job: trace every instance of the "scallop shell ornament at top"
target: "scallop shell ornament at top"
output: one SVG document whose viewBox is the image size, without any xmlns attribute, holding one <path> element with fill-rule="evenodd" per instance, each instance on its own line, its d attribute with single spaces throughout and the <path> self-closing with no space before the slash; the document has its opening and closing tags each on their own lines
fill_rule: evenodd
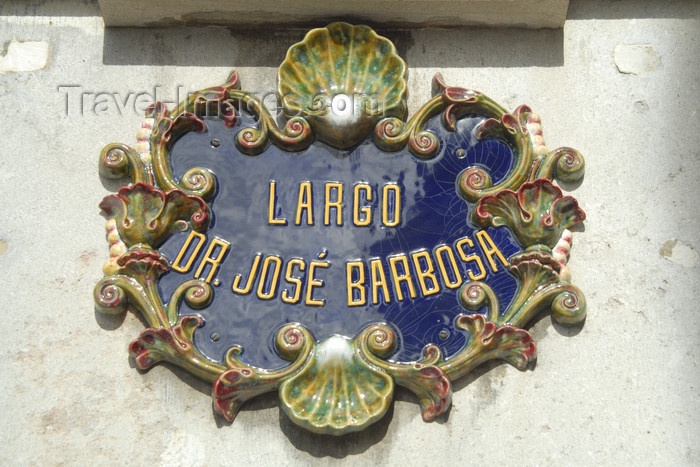
<svg viewBox="0 0 700 467">
<path fill-rule="evenodd" d="M 388 117 L 406 118 L 407 66 L 397 54 L 392 41 L 378 35 L 368 26 L 355 26 L 345 23 L 334 23 L 324 28 L 314 29 L 307 34 L 303 41 L 291 47 L 278 71 L 278 98 L 287 117 L 302 116 L 309 121 L 318 140 L 343 149 L 349 148 L 363 140 L 381 118 Z"/>
</svg>

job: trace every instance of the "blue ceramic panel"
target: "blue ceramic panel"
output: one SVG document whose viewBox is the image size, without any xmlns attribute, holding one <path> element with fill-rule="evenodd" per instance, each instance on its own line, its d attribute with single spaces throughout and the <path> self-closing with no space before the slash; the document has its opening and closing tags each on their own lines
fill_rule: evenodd
<svg viewBox="0 0 700 467">
<path fill-rule="evenodd" d="M 400 343 L 392 359 L 399 362 L 417 360 L 423 347 L 430 342 L 439 346 L 448 357 L 465 345 L 465 336 L 453 328 L 453 319 L 464 310 L 458 302 L 459 283 L 467 282 L 469 270 L 476 276 L 480 271 L 476 261 L 461 258 L 478 254 L 487 276 L 482 280 L 493 288 L 504 310 L 516 291 L 517 283 L 497 256 L 492 254 L 495 271 L 475 229 L 468 221 L 469 206 L 457 193 L 456 177 L 468 167 L 483 166 L 496 184 L 510 172 L 513 152 L 505 143 L 495 140 L 476 141 L 473 130 L 484 118 L 473 116 L 460 119 L 455 132 L 446 131 L 436 117 L 427 126 L 441 141 L 439 154 L 429 160 L 418 159 L 407 151 L 389 153 L 381 151 L 368 139 L 351 151 L 339 151 L 319 143 L 295 154 L 272 146 L 256 157 L 244 155 L 235 147 L 235 136 L 242 127 L 255 125 L 249 117 L 241 118 L 235 127 L 227 129 L 219 119 L 207 119 L 205 133 L 188 133 L 173 146 L 171 160 L 173 172 L 178 178 L 192 167 L 206 167 L 215 174 L 219 188 L 211 204 L 214 220 L 206 241 L 187 272 L 171 271 L 159 280 L 162 296 L 168 297 L 179 284 L 194 276 L 213 238 L 230 244 L 212 281 L 215 293 L 211 306 L 196 312 L 183 303 L 180 314 L 199 314 L 206 324 L 195 332 L 195 345 L 211 359 L 219 362 L 230 345 L 241 345 L 245 350 L 243 358 L 251 364 L 266 368 L 280 367 L 283 362 L 273 347 L 273 335 L 284 323 L 301 322 L 320 340 L 335 334 L 352 337 L 369 323 L 387 322 L 396 330 Z M 486 231 L 505 259 L 521 250 L 506 227 Z M 159 250 L 173 263 L 186 241 L 189 231 L 171 237 Z M 389 259 L 405 253 L 409 271 L 403 271 L 403 261 L 394 262 L 397 276 L 409 272 L 415 295 L 405 281 L 400 281 L 401 294 L 394 285 Z M 241 274 L 239 288 L 246 284 L 257 254 L 260 259 L 249 294 L 239 294 L 232 289 L 235 276 Z M 360 288 L 364 288 L 365 304 L 348 304 L 348 262 L 354 263 L 350 270 L 350 282 L 357 283 L 364 274 L 364 285 L 351 286 L 353 301 L 362 302 Z M 364 209 L 357 218 L 363 224 L 371 210 L 369 225 L 355 225 L 354 206 Z M 324 225 L 327 182 L 331 204 L 328 208 L 330 225 Z M 183 266 L 198 241 L 193 241 L 178 265 Z M 292 302 L 299 282 L 301 286 L 298 303 L 285 303 L 281 293 Z M 342 186 L 342 208 L 333 205 L 340 192 Z M 316 285 L 309 288 L 312 261 Z M 415 256 L 428 294 L 423 293 Z M 372 276 L 376 285 L 377 303 L 373 303 Z M 356 184 L 363 184 L 357 201 L 354 196 Z M 204 266 L 201 276 L 207 277 L 211 265 Z M 267 269 L 264 280 L 260 276 L 267 257 Z M 269 211 L 270 196 L 275 204 L 271 217 Z M 284 279 L 291 261 L 291 280 Z M 302 214 L 300 225 L 295 225 L 298 210 Z M 441 273 L 439 260 L 445 265 L 446 276 Z M 340 214 L 342 225 L 338 227 L 336 215 Z M 387 281 L 384 287 L 379 267 Z M 311 210 L 314 225 L 308 224 Z M 274 279 L 277 266 L 280 274 Z"/>
</svg>

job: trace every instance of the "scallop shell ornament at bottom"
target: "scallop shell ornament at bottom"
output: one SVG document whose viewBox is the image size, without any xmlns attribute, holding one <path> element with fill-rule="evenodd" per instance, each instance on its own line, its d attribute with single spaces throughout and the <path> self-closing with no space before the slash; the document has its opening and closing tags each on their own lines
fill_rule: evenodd
<svg viewBox="0 0 700 467">
<path fill-rule="evenodd" d="M 339 336 L 333 336 L 318 344 L 306 365 L 299 373 L 285 381 L 280 388 L 280 397 L 283 409 L 295 423 L 314 432 L 338 435 L 360 430 L 380 419 L 388 408 L 392 398 L 395 383 L 391 377 L 368 364 L 358 353 L 353 340 Z"/>
</svg>

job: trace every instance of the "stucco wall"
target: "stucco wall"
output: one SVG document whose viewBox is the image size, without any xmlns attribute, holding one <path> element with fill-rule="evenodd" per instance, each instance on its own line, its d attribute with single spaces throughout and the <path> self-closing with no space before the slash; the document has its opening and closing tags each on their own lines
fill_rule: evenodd
<svg viewBox="0 0 700 467">
<path fill-rule="evenodd" d="M 696 251 L 700 246 L 699 192 L 700 176 L 700 132 L 695 128 L 699 101 L 700 5 L 695 1 L 646 2 L 573 0 L 563 30 L 439 30 L 385 31 L 410 67 L 409 106 L 413 111 L 430 96 L 430 78 L 440 70 L 448 83 L 480 90 L 511 109 L 525 102 L 541 115 L 548 146 L 571 146 L 583 152 L 587 162 L 586 179 L 578 186 L 566 186 L 589 214 L 584 229 L 575 232 L 571 263 L 573 279 L 589 299 L 586 325 L 572 330 L 552 323 L 548 315 L 531 326 L 539 352 L 536 369 L 522 372 L 504 364 L 487 366 L 455 384 L 452 411 L 438 422 L 424 423 L 412 394 L 400 390 L 387 417 L 363 432 L 338 438 L 316 436 L 296 427 L 280 412 L 275 395 L 262 396 L 247 404 L 232 425 L 214 419 L 209 386 L 165 365 L 140 374 L 128 359 L 127 345 L 144 327 L 132 313 L 112 320 L 94 313 L 92 291 L 108 253 L 97 203 L 120 184 L 98 178 L 97 161 L 100 148 L 112 141 L 133 143 L 142 118 L 133 104 L 136 93 L 159 87 L 159 98 L 173 101 L 178 85 L 190 91 L 223 82 L 231 68 L 238 69 L 244 88 L 273 92 L 276 70 L 289 46 L 303 37 L 303 32 L 231 31 L 225 29 L 105 30 L 97 6 L 90 2 L 10 2 L 0 7 L 0 41 L 33 41 L 39 44 L 9 47 L 0 62 L 0 107 L 4 110 L 0 151 L 0 304 L 4 326 L 0 375 L 0 462 L 7 464 L 298 464 L 339 462 L 417 465 L 449 464 L 686 464 L 700 464 L 699 377 L 696 355 L 700 353 L 700 268 Z M 95 112 L 89 93 L 115 93 L 126 105 L 102 104 Z"/>
</svg>

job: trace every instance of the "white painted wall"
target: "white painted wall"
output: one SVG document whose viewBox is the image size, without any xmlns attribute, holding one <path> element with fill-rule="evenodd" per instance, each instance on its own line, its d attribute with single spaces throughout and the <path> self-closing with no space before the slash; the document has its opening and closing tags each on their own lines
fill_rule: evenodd
<svg viewBox="0 0 700 467">
<path fill-rule="evenodd" d="M 424 424 L 412 394 L 402 391 L 386 419 L 363 432 L 338 439 L 315 436 L 296 427 L 281 414 L 273 394 L 248 403 L 232 425 L 218 425 L 212 413 L 209 386 L 162 365 L 142 375 L 130 365 L 126 347 L 144 326 L 132 313 L 113 321 L 94 314 L 92 292 L 108 253 L 97 203 L 119 185 L 99 179 L 96 161 L 101 147 L 112 141 L 134 143 L 141 118 L 130 101 L 120 110 L 114 105 L 94 113 L 88 93 L 109 92 L 124 98 L 159 86 L 160 97 L 173 101 L 177 84 L 191 90 L 221 83 L 235 66 L 245 88 L 273 92 L 276 69 L 288 46 L 302 38 L 302 32 L 231 32 L 227 29 L 105 30 L 94 2 L 7 3 L 0 7 L 0 40 L 47 44 L 48 60 L 30 71 L 4 68 L 0 80 L 0 106 L 3 110 L 0 151 L 0 304 L 4 326 L 0 365 L 0 461 L 4 464 L 210 465 L 338 463 L 424 465 L 572 465 L 697 465 L 700 461 L 699 435 L 700 271 L 696 250 L 700 247 L 700 133 L 697 129 L 700 73 L 700 3 L 693 1 L 642 2 L 573 0 L 564 30 L 432 30 L 387 33 L 410 66 L 410 108 L 414 110 L 429 97 L 431 75 L 440 70 L 448 83 L 478 89 L 512 109 L 525 102 L 542 116 L 547 145 L 578 148 L 587 158 L 586 180 L 572 192 L 589 215 L 584 230 L 575 233 L 571 263 L 574 281 L 588 298 L 588 319 L 579 333 L 554 325 L 547 316 L 531 328 L 540 349 L 535 371 L 520 372 L 506 365 L 486 367 L 456 384 L 450 416 L 436 423 Z M 85 111 L 73 100 L 84 94 Z"/>
</svg>

